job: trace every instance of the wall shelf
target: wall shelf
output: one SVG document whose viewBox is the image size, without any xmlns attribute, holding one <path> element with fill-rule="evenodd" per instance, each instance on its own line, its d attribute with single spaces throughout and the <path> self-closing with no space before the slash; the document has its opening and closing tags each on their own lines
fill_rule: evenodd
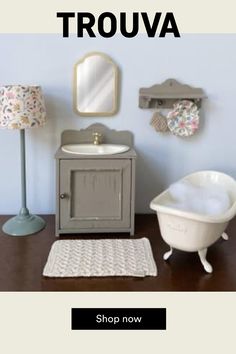
<svg viewBox="0 0 236 354">
<path fill-rule="evenodd" d="M 186 99 L 194 101 L 200 108 L 201 104 L 201 100 L 207 97 L 204 92 L 201 88 L 195 88 L 185 84 L 181 84 L 181 83 L 174 79 L 168 79 L 161 84 L 157 84 L 152 86 L 148 88 L 140 88 L 139 93 L 139 108 L 172 108 L 174 103 L 178 100 L 182 99 Z"/>
</svg>

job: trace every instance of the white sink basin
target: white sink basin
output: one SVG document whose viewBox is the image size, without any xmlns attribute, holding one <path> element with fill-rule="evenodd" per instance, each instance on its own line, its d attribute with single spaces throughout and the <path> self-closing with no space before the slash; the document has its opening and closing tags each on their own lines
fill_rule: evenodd
<svg viewBox="0 0 236 354">
<path fill-rule="evenodd" d="M 67 153 L 83 155 L 110 155 L 123 153 L 129 150 L 130 149 L 129 147 L 125 145 L 111 144 L 101 144 L 97 145 L 89 144 L 68 144 L 70 145 L 65 145 L 61 147 L 62 151 Z"/>
</svg>

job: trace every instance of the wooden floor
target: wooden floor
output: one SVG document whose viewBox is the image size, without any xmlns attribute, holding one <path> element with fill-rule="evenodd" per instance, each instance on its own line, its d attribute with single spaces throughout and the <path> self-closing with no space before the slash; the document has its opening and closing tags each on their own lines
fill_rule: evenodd
<svg viewBox="0 0 236 354">
<path fill-rule="evenodd" d="M 6 235 L 0 231 L 0 291 L 236 291 L 236 219 L 231 222 L 227 230 L 230 237 L 229 241 L 219 240 L 208 250 L 208 259 L 213 266 L 214 270 L 212 274 L 208 274 L 204 271 L 196 253 L 181 252 L 176 250 L 171 258 L 168 262 L 162 261 L 162 255 L 168 248 L 162 239 L 159 232 L 157 220 L 155 215 L 136 215 L 136 230 L 135 237 L 141 237 L 145 236 L 150 239 L 157 265 L 158 271 L 158 277 L 134 278 L 117 277 L 101 278 L 87 278 L 61 279 L 43 278 L 42 273 L 52 243 L 56 240 L 54 228 L 54 216 L 50 215 L 44 217 L 47 223 L 46 229 L 35 235 L 20 237 L 11 237 Z M 79 235 L 75 237 L 80 238 L 85 237 L 99 238 L 110 237 L 130 237 L 126 234 L 108 234 L 106 235 Z M 10 217 L 0 216 L 0 223 L 1 225 Z M 71 238 L 65 236 L 62 238 Z"/>
</svg>

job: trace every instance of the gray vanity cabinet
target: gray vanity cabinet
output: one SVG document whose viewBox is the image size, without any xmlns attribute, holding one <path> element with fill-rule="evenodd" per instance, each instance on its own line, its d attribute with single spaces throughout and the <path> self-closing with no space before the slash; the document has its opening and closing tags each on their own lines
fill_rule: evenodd
<svg viewBox="0 0 236 354">
<path fill-rule="evenodd" d="M 56 161 L 56 235 L 65 234 L 129 232 L 132 236 L 134 233 L 134 211 L 135 189 L 135 167 L 136 153 L 131 147 L 129 151 L 123 153 L 112 155 L 77 155 L 64 152 L 59 148 L 55 155 Z M 132 141 L 129 132 L 120 132 L 109 130 L 103 126 L 96 124 L 85 130 L 77 131 L 66 131 L 62 133 L 62 144 L 87 142 L 91 138 L 93 130 L 101 132 L 106 143 L 114 142 L 132 146 Z"/>
<path fill-rule="evenodd" d="M 56 226 L 58 235 L 62 233 L 82 233 L 105 232 L 129 232 L 134 235 L 134 160 L 130 159 L 103 159 L 98 158 L 94 159 L 59 159 L 58 165 L 57 212 L 57 219 Z"/>
</svg>

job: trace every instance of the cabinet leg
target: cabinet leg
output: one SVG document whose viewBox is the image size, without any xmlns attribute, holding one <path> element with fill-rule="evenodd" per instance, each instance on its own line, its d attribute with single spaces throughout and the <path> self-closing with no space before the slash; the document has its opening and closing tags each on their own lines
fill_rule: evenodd
<svg viewBox="0 0 236 354">
<path fill-rule="evenodd" d="M 163 256 L 164 261 L 165 260 L 168 260 L 170 256 L 171 256 L 173 252 L 173 248 L 171 247 L 170 246 L 170 250 L 166 252 Z"/>
<path fill-rule="evenodd" d="M 202 264 L 204 268 L 207 273 L 212 273 L 213 269 L 210 263 L 206 260 L 207 248 L 206 248 L 204 249 L 203 249 L 199 251 L 198 252 L 199 257 Z"/>
<path fill-rule="evenodd" d="M 134 236 L 134 231 L 135 233 L 134 226 L 131 226 L 130 232 L 130 236 Z"/>
</svg>

